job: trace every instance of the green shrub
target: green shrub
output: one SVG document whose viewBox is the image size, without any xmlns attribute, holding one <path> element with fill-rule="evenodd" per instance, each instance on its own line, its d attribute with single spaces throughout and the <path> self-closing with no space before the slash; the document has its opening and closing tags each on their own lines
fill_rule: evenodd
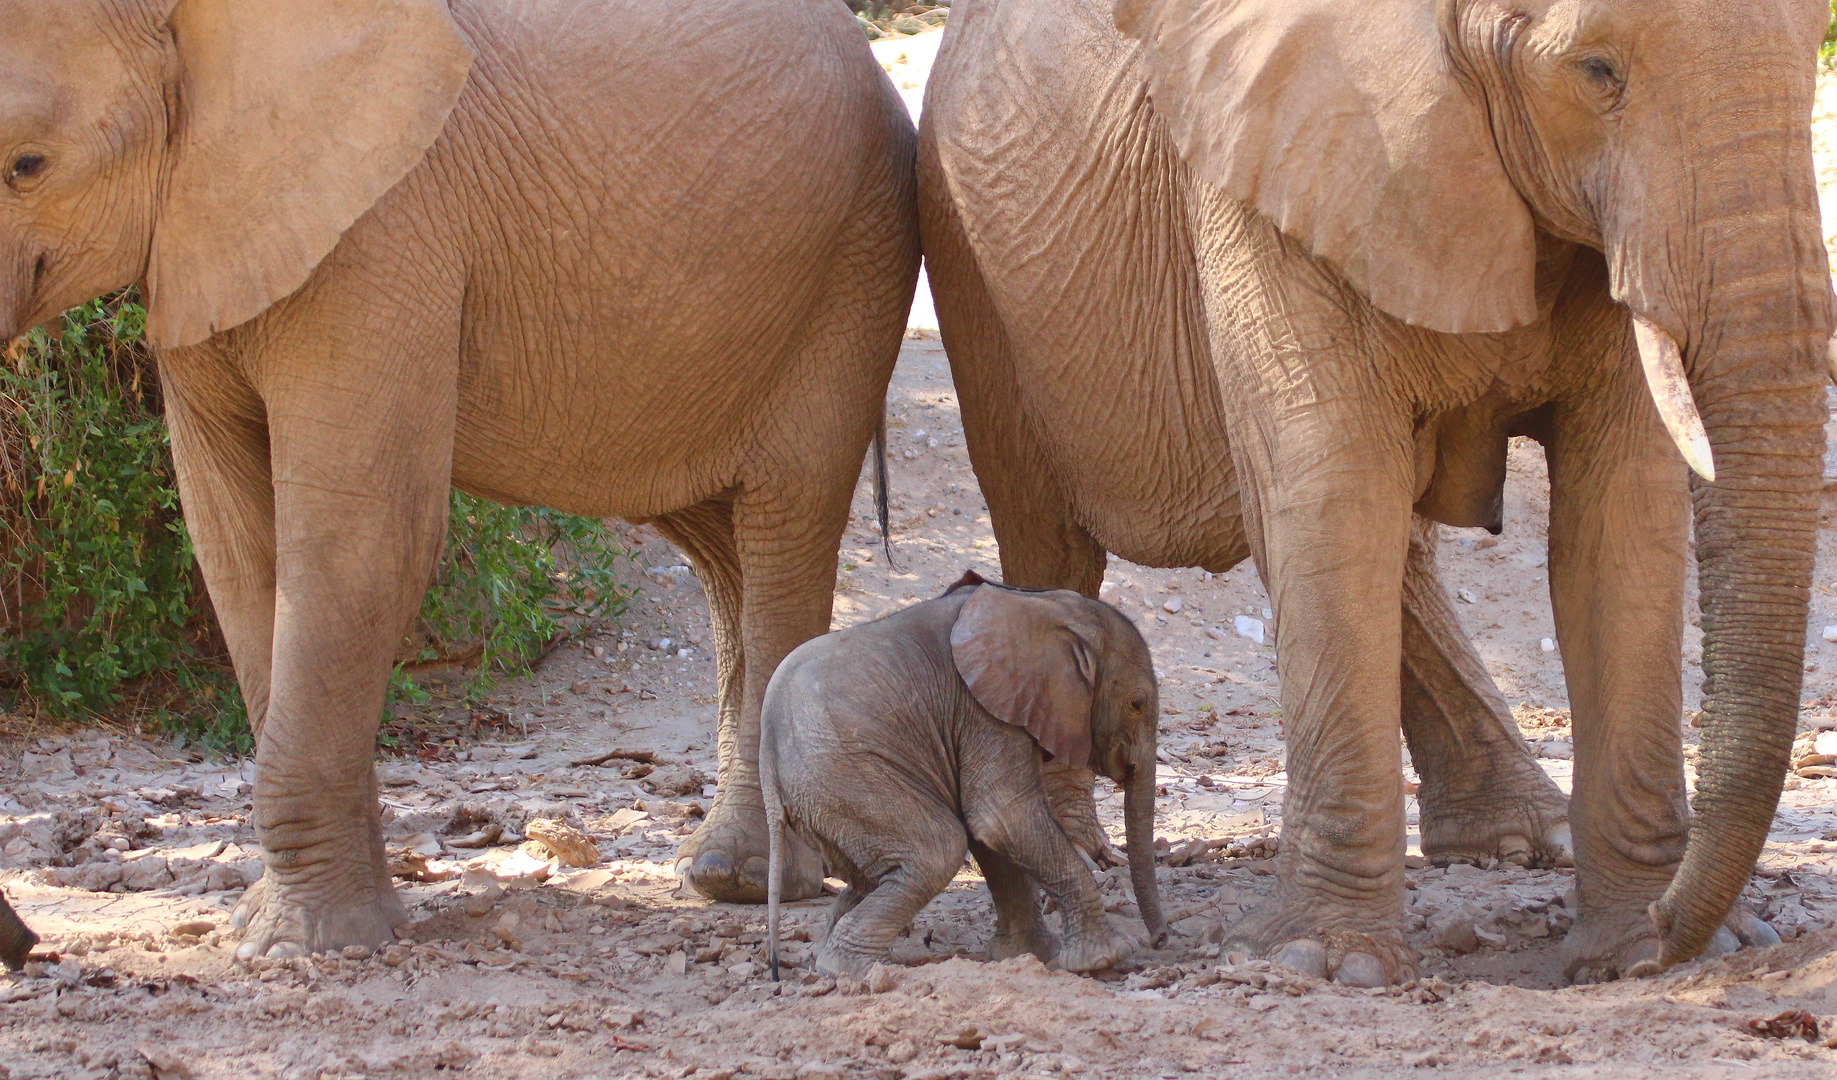
<svg viewBox="0 0 1837 1080">
<path fill-rule="evenodd" d="M 605 617 L 621 612 L 630 595 L 613 581 L 613 564 L 628 555 L 612 541 L 600 522 L 547 509 L 504 507 L 454 490 L 451 499 L 446 551 L 421 611 L 414 662 L 460 659 L 472 665 L 462 696 L 472 701 L 496 688 L 496 672 L 524 673 L 566 629 L 562 620 L 570 616 Z M 419 699 L 398 669 L 394 699 Z"/>
<path fill-rule="evenodd" d="M 180 699 L 211 686 L 222 663 L 194 570 L 191 546 L 178 510 L 166 428 L 160 418 L 157 379 L 149 356 L 139 344 L 143 312 L 129 300 L 118 297 L 85 305 L 65 315 L 55 338 L 39 330 L 15 342 L 0 373 L 7 524 L 11 542 L 0 570 L 0 602 L 5 632 L 0 658 L 15 689 L 53 717 L 97 713 L 119 706 L 125 687 L 151 679 L 168 683 L 157 699 Z"/>
<path fill-rule="evenodd" d="M 1837 67 L 1837 0 L 1831 0 L 1832 16 L 1819 51 L 1821 64 L 1827 71 Z"/>
<path fill-rule="evenodd" d="M 246 721 L 180 513 L 154 363 L 140 336 L 144 315 L 131 293 L 93 302 L 66 313 L 55 336 L 37 330 L 13 343 L 0 370 L 0 681 L 9 710 L 72 720 L 105 715 L 157 724 L 207 748 L 245 752 L 250 744 Z M 623 554 L 598 522 L 539 508 L 502 507 L 453 492 L 448 543 L 409 650 L 416 661 L 459 658 L 473 665 L 463 690 L 468 700 L 490 691 L 501 673 L 522 673 L 563 632 L 570 617 L 616 615 L 628 598 L 612 580 L 612 567 Z M 395 699 L 421 697 L 398 666 Z"/>
</svg>

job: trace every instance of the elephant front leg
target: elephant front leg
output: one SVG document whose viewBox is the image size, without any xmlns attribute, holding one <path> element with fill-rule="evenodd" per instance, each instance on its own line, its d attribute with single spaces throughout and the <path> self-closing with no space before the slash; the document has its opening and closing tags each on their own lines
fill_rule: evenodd
<svg viewBox="0 0 1837 1080">
<path fill-rule="evenodd" d="M 1247 949 L 1313 975 L 1369 987 L 1405 980 L 1414 974 L 1414 958 L 1402 942 L 1404 823 L 1399 726 L 1399 584 L 1409 521 L 1407 500 L 1374 498 L 1383 478 L 1367 475 L 1366 482 L 1334 493 L 1271 491 L 1264 522 L 1265 576 L 1276 611 L 1288 773 L 1276 894 L 1230 930 L 1225 950 Z"/>
<path fill-rule="evenodd" d="M 272 640 L 266 709 L 256 734 L 253 824 L 262 848 L 266 873 L 244 898 L 233 921 L 243 929 L 239 956 L 287 956 L 386 943 L 407 917 L 387 870 L 373 765 L 376 730 L 394 657 L 425 591 L 444 536 L 451 471 L 453 384 L 427 372 L 326 331 L 315 339 L 325 347 L 294 351 L 266 396 L 273 516 Z"/>
<path fill-rule="evenodd" d="M 1252 548 L 1275 611 L 1288 778 L 1275 894 L 1228 931 L 1224 949 L 1262 955 L 1317 976 L 1369 987 L 1413 977 L 1414 955 L 1402 942 L 1405 829 L 1400 737 L 1401 583 L 1411 526 L 1412 480 L 1408 420 L 1362 404 L 1377 393 L 1361 385 L 1363 364 L 1325 354 L 1308 376 L 1322 385 L 1284 391 L 1271 381 L 1305 370 L 1297 361 L 1226 392 L 1235 414 L 1232 443 L 1247 490 Z"/>
<path fill-rule="evenodd" d="M 1435 865 L 1493 860 L 1520 866 L 1573 866 L 1567 798 L 1537 763 L 1513 721 L 1506 704 L 1461 627 L 1441 581 L 1435 559 L 1437 524 L 1417 517 L 1411 539 L 1403 586 L 1402 722 L 1413 760 L 1420 776 L 1421 842 L 1424 855 Z"/>
</svg>

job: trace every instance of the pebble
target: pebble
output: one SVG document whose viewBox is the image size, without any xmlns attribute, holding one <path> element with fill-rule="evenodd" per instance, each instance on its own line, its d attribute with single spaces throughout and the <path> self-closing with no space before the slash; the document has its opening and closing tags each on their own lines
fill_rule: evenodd
<svg viewBox="0 0 1837 1080">
<path fill-rule="evenodd" d="M 1815 737 L 1813 743 L 1814 752 L 1821 755 L 1837 756 L 1837 730 L 1826 730 L 1818 733 Z"/>
<path fill-rule="evenodd" d="M 1542 652 L 1549 653 L 1553 653 L 1556 649 L 1556 642 L 1551 638 L 1546 637 L 1540 640 L 1540 648 Z"/>
<path fill-rule="evenodd" d="M 1179 613 L 1183 608 L 1184 604 L 1182 598 L 1178 597 L 1173 597 L 1164 602 L 1162 606 L 1164 610 L 1171 614 Z"/>
<path fill-rule="evenodd" d="M 886 1060 L 893 1065 L 903 1065 L 913 1060 L 918 1054 L 918 1050 L 914 1043 L 905 1039 L 900 1039 L 888 1046 L 886 1052 Z"/>
<path fill-rule="evenodd" d="M 1837 642 L 1837 625 L 1826 625 L 1822 631 L 1822 638 L 1828 642 Z"/>
<path fill-rule="evenodd" d="M 1470 590 L 1464 588 L 1457 591 L 1457 595 L 1460 601 L 1469 604 L 1477 604 L 1477 596 Z"/>
<path fill-rule="evenodd" d="M 1234 618 L 1234 627 L 1238 635 L 1247 638 L 1260 645 L 1265 642 L 1265 625 L 1262 620 L 1244 615 L 1239 615 Z"/>
</svg>

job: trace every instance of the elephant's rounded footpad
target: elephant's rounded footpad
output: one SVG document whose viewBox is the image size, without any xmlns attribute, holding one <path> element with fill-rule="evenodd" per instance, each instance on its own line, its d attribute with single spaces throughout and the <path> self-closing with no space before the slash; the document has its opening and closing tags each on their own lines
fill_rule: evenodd
<svg viewBox="0 0 1837 1080">
<path fill-rule="evenodd" d="M 316 889 L 310 884 L 282 885 L 265 876 L 248 888 L 232 915 L 231 928 L 243 930 L 243 936 L 234 953 L 238 958 L 268 958 L 297 957 L 315 953 L 334 953 L 348 946 L 376 947 L 395 940 L 395 928 L 408 922 L 407 913 L 392 888 L 350 890 Z M 334 902 L 327 897 L 353 894 L 365 898 L 356 902 Z"/>
<path fill-rule="evenodd" d="M 675 868 L 688 886 L 701 895 L 720 902 L 757 904 L 766 902 L 769 876 L 768 838 L 761 812 L 755 827 L 749 827 L 748 815 L 723 815 L 716 813 L 679 848 Z M 782 898 L 787 902 L 819 896 L 823 886 L 822 858 L 807 844 L 787 832 L 784 844 L 789 863 L 782 879 Z"/>
</svg>

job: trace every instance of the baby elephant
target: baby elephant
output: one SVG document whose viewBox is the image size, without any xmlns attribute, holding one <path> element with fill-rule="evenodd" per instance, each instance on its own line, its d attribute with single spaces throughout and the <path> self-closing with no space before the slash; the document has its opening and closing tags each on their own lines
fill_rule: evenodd
<svg viewBox="0 0 1837 1080">
<path fill-rule="evenodd" d="M 768 937 L 774 978 L 780 871 L 786 825 L 817 846 L 847 887 L 837 899 L 814 966 L 825 975 L 859 974 L 885 954 L 918 911 L 953 879 L 969 850 L 982 868 L 999 918 L 989 953 L 997 959 L 1027 952 L 1081 973 L 1113 966 L 1127 955 L 1128 946 L 1109 924 L 1091 874 L 1054 818 L 1042 784 L 1043 753 L 1112 777 L 1124 790 L 1127 849 L 1139 911 L 1156 945 L 1166 938 L 1154 873 L 1153 808 L 1158 697 L 1150 653 L 1138 630 L 1114 608 L 1070 591 L 1032 592 L 990 584 L 971 572 L 942 596 L 878 620 L 809 641 L 790 654 L 773 674 L 763 702 L 761 763 L 770 841 Z M 1063 911 L 1063 946 L 1042 925 L 1034 882 L 1043 887 Z"/>
</svg>

